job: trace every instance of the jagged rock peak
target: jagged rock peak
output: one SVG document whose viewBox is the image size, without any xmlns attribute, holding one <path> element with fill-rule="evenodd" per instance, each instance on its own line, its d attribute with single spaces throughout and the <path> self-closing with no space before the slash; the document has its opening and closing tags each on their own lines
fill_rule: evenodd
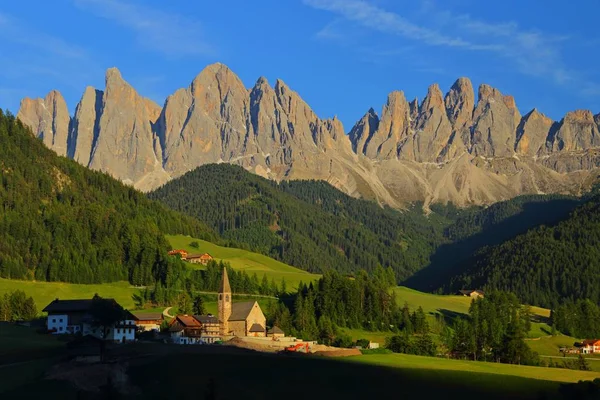
<svg viewBox="0 0 600 400">
<path fill-rule="evenodd" d="M 195 97 L 200 97 L 201 94 L 207 90 L 214 89 L 216 88 L 212 88 L 213 83 L 219 91 L 222 97 L 225 95 L 227 90 L 222 89 L 231 89 L 233 86 L 237 90 L 245 92 L 246 89 L 240 79 L 230 68 L 223 64 L 219 63 L 214 63 L 204 68 L 195 78 L 192 82 L 189 89 L 191 94 Z"/>
<path fill-rule="evenodd" d="M 435 84 L 430 85 L 428 89 L 428 93 L 424 99 L 422 106 L 422 111 L 426 111 L 432 108 L 444 108 L 443 94 L 438 84 L 434 83 Z"/>
<path fill-rule="evenodd" d="M 256 82 L 254 87 L 257 88 L 265 86 L 270 86 L 270 85 L 267 78 L 263 76 L 260 76 Z"/>
<path fill-rule="evenodd" d="M 565 122 L 594 123 L 594 117 L 593 113 L 589 110 L 585 110 L 579 109 L 581 110 L 577 110 L 571 111 L 566 113 L 564 120 Z"/>
<path fill-rule="evenodd" d="M 461 77 L 454 83 L 445 98 L 445 104 L 449 120 L 455 127 L 460 128 L 470 123 L 475 105 L 475 99 L 474 90 L 470 79 L 465 77 Z"/>
<path fill-rule="evenodd" d="M 485 102 L 491 99 L 498 100 L 503 100 L 503 96 L 501 92 L 497 89 L 487 84 L 480 84 L 478 91 L 478 102 Z"/>
<path fill-rule="evenodd" d="M 536 108 L 534 108 L 528 113 L 523 117 L 523 119 L 530 120 L 538 119 L 542 120 L 547 123 L 551 124 L 554 122 L 553 120 L 542 113 Z"/>
<path fill-rule="evenodd" d="M 20 107 L 17 118 L 32 129 L 35 135 L 43 141 L 46 146 L 52 149 L 58 154 L 64 156 L 67 152 L 67 142 L 70 117 L 66 103 L 61 93 L 56 90 L 52 90 L 46 95 L 44 99 L 38 98 L 36 99 L 26 98 L 21 101 Z"/>
</svg>

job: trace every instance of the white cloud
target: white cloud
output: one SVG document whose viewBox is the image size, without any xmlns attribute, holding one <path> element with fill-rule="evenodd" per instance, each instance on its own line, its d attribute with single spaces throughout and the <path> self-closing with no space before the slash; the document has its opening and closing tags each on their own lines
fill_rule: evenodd
<svg viewBox="0 0 600 400">
<path fill-rule="evenodd" d="M 521 29 L 515 21 L 493 23 L 465 15 L 455 15 L 451 11 L 439 9 L 434 0 L 425 0 L 413 6 L 415 15 L 420 17 L 421 23 L 414 22 L 404 15 L 388 11 L 365 0 L 303 0 L 304 4 L 316 9 L 330 12 L 340 18 L 376 32 L 398 36 L 429 46 L 444 47 L 485 53 L 502 58 L 511 63 L 523 74 L 550 80 L 559 85 L 570 84 L 582 94 L 594 92 L 588 88 L 596 86 L 586 81 L 579 72 L 566 67 L 560 44 L 570 38 L 546 34 L 540 31 L 529 29 Z"/>
<path fill-rule="evenodd" d="M 459 37 L 440 34 L 439 32 L 416 25 L 399 15 L 385 10 L 361 0 L 304 0 L 304 4 L 317 9 L 333 12 L 347 19 L 358 23 L 366 27 L 385 33 L 396 34 L 412 39 L 422 41 L 431 45 L 441 45 L 453 47 L 460 47 L 469 48 L 474 45 Z"/>
<path fill-rule="evenodd" d="M 191 56 L 214 55 L 214 50 L 206 41 L 199 21 L 179 14 L 171 13 L 129 1 L 113 0 L 74 0 L 74 4 L 81 9 L 88 11 L 98 16 L 112 21 L 134 32 L 137 42 L 146 49 L 172 56 Z"/>
</svg>

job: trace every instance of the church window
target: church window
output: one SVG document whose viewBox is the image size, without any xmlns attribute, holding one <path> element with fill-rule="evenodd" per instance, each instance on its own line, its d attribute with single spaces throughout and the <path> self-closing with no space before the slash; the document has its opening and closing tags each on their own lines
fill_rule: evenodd
<svg viewBox="0 0 600 400">
<path fill-rule="evenodd" d="M 219 294 L 219 300 L 222 300 L 222 294 Z"/>
</svg>

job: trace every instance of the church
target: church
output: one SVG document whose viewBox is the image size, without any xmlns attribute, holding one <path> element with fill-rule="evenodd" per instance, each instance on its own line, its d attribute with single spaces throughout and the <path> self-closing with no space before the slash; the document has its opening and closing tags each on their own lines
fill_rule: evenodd
<svg viewBox="0 0 600 400">
<path fill-rule="evenodd" d="M 232 301 L 232 294 L 226 267 L 224 268 L 218 295 L 218 317 L 221 337 L 240 336 L 266 337 L 266 318 L 261 309 L 257 301 L 234 303 Z"/>
</svg>

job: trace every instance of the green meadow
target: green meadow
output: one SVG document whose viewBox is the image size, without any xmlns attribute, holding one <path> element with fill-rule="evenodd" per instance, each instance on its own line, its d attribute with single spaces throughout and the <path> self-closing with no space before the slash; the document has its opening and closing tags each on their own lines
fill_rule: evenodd
<svg viewBox="0 0 600 400">
<path fill-rule="evenodd" d="M 295 289 L 300 282 L 307 283 L 319 279 L 319 275 L 309 273 L 268 257 L 264 255 L 236 248 L 231 248 L 219 246 L 209 242 L 182 235 L 168 236 L 167 234 L 167 238 L 174 249 L 183 249 L 191 253 L 209 253 L 218 261 L 222 261 L 230 263 L 235 270 L 242 270 L 251 275 L 255 272 L 260 279 L 264 273 L 270 280 L 273 279 L 279 284 L 283 278 L 285 279 L 288 289 Z M 193 242 L 197 242 L 200 246 L 196 248 L 189 245 Z M 203 268 L 203 266 L 198 264 L 189 264 L 196 268 Z"/>
<path fill-rule="evenodd" d="M 140 291 L 127 282 L 118 282 L 102 284 L 77 284 L 57 282 L 25 281 L 4 279 L 0 278 L 0 295 L 18 289 L 22 290 L 29 296 L 33 297 L 39 312 L 47 305 L 56 298 L 63 299 L 83 299 L 92 298 L 96 293 L 102 297 L 113 298 L 127 309 L 131 309 L 135 306 L 131 295 Z"/>
<path fill-rule="evenodd" d="M 476 373 L 481 374 L 490 374 L 511 376 L 549 381 L 569 383 L 574 383 L 580 380 L 593 380 L 600 377 L 599 372 L 594 372 L 552 368 L 536 367 L 496 363 L 473 361 L 468 361 L 401 354 L 374 354 L 360 357 L 353 357 L 348 360 L 352 362 L 365 363 L 380 366 L 409 369 L 444 371 L 459 371 Z"/>
</svg>

